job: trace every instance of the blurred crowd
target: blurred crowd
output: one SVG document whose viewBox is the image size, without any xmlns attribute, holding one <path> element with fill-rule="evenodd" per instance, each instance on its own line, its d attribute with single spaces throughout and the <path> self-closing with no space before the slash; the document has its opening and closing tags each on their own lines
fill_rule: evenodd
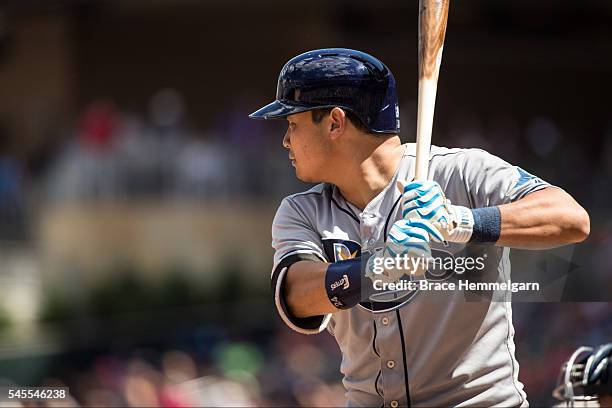
<svg viewBox="0 0 612 408">
<path fill-rule="evenodd" d="M 46 182 L 47 197 L 53 202 L 159 199 L 198 200 L 206 202 L 236 199 L 245 196 L 254 198 L 278 194 L 285 186 L 282 181 L 288 178 L 285 172 L 272 173 L 282 168 L 279 149 L 270 149 L 270 137 L 248 125 L 246 114 L 229 114 L 221 123 L 203 131 L 192 128 L 187 120 L 183 98 L 177 91 L 169 88 L 160 90 L 152 96 L 145 117 L 123 112 L 108 101 L 95 101 L 86 108 L 77 120 L 73 136 L 63 148 L 54 162 Z"/>
<path fill-rule="evenodd" d="M 170 200 L 208 202 L 226 202 L 243 199 L 277 198 L 297 185 L 285 153 L 280 146 L 283 128 L 274 125 L 252 126 L 247 117 L 247 107 L 231 111 L 205 131 L 193 128 L 188 119 L 183 99 L 179 92 L 171 88 L 158 90 L 151 98 L 144 115 L 123 111 L 110 101 L 100 100 L 88 104 L 68 128 L 54 129 L 53 143 L 43 143 L 35 153 L 29 156 L 17 153 L 17 135 L 0 134 L 0 218 L 4 227 L 1 234 L 6 239 L 21 239 L 27 234 L 27 220 L 39 206 L 117 201 Z M 271 126 L 279 134 L 274 138 L 270 137 Z"/>
<path fill-rule="evenodd" d="M 180 349 L 167 349 L 152 347 L 143 347 L 124 352 L 97 352 L 87 355 L 63 354 L 61 364 L 50 368 L 48 376 L 39 385 L 47 387 L 68 387 L 70 398 L 63 401 L 50 401 L 40 405 L 47 406 L 148 407 L 237 406 L 342 406 L 344 393 L 337 374 L 339 359 L 336 346 L 330 336 L 305 337 L 285 331 L 254 333 L 249 339 L 213 338 L 202 334 L 202 330 L 194 330 L 194 336 L 198 338 L 197 345 L 190 346 L 183 342 Z M 0 377 L 0 384 L 5 386 L 16 385 L 8 379 Z"/>
<path fill-rule="evenodd" d="M 330 407 L 344 405 L 344 391 L 338 369 L 340 362 L 339 350 L 333 338 L 326 333 L 316 336 L 306 336 L 294 333 L 278 324 L 275 329 L 230 334 L 231 330 L 220 330 L 215 326 L 197 325 L 187 331 L 178 330 L 165 336 L 172 339 L 163 344 L 142 338 L 129 347 L 115 345 L 122 339 L 121 333 L 111 334 L 114 347 L 104 346 L 102 350 L 67 351 L 45 360 L 48 367 L 39 385 L 50 387 L 69 387 L 70 399 L 59 402 L 49 401 L 41 406 L 167 407 L 212 406 L 285 406 Z M 551 395 L 561 366 L 580 344 L 598 345 L 612 330 L 608 306 L 604 303 L 554 304 L 535 304 L 524 303 L 514 305 L 517 353 L 521 367 L 520 378 L 526 385 L 531 406 L 551 406 L 553 402 Z M 0 377 L 0 385 L 17 385 L 12 380 Z"/>
</svg>

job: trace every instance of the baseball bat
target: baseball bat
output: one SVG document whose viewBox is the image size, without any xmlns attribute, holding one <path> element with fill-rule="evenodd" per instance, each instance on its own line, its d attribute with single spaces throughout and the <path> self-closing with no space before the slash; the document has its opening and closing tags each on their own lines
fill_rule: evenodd
<svg viewBox="0 0 612 408">
<path fill-rule="evenodd" d="M 448 16 L 449 0 L 419 0 L 419 23 L 418 46 L 419 74 L 416 150 L 415 180 L 424 180 L 428 178 L 429 157 L 438 79 L 441 62 Z"/>
</svg>

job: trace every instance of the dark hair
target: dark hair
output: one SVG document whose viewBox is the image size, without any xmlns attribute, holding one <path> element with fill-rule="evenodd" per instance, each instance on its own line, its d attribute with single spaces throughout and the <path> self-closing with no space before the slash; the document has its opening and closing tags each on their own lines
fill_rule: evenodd
<svg viewBox="0 0 612 408">
<path fill-rule="evenodd" d="M 358 116 L 351 111 L 343 109 L 347 117 L 352 124 L 359 130 L 365 133 L 374 134 L 366 127 Z M 312 119 L 314 123 L 320 123 L 322 119 L 326 116 L 330 114 L 332 107 L 322 108 L 312 110 Z"/>
</svg>

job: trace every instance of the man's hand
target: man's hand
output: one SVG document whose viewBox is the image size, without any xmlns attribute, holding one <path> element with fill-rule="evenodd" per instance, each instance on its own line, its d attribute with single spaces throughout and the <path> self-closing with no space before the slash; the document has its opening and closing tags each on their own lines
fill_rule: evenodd
<svg viewBox="0 0 612 408">
<path fill-rule="evenodd" d="M 403 196 L 401 202 L 402 218 L 411 220 L 422 219 L 430 222 L 435 228 L 441 232 L 444 241 L 467 243 L 472 235 L 474 220 L 471 210 L 465 207 L 452 205 L 450 200 L 446 198 L 440 186 L 437 182 L 430 180 L 423 181 L 414 181 L 407 184 L 401 181 L 397 181 L 397 186 Z"/>
<path fill-rule="evenodd" d="M 402 219 L 392 224 L 384 249 L 370 257 L 366 269 L 366 276 L 373 281 L 379 280 L 384 283 L 396 282 L 405 275 L 422 275 L 426 270 L 426 264 L 431 255 L 430 243 L 432 239 L 437 242 L 441 242 L 444 238 L 440 232 L 428 221 L 416 219 L 412 220 Z"/>
</svg>

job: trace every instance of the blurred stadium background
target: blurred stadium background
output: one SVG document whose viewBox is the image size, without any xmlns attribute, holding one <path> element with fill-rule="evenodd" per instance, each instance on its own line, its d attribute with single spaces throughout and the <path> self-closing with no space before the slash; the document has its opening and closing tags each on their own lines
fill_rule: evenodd
<svg viewBox="0 0 612 408">
<path fill-rule="evenodd" d="M 415 140 L 417 1 L 314 1 L 304 2 L 212 0 L 98 1 L 6 0 L 0 5 L 0 384 L 70 386 L 74 404 L 103 406 L 268 405 L 334 406 L 343 404 L 338 349 L 331 335 L 303 336 L 291 333 L 276 317 L 269 289 L 271 220 L 281 197 L 308 187 L 296 181 L 281 144 L 284 123 L 251 123 L 246 115 L 273 97 L 278 72 L 287 59 L 309 49 L 339 45 L 371 52 L 390 66 L 399 82 L 404 142 Z M 548 406 L 561 362 L 580 344 L 596 345 L 612 339 L 612 225 L 610 206 L 612 195 L 612 51 L 612 1 L 465 0 L 451 5 L 434 133 L 436 145 L 484 148 L 571 192 L 591 213 L 592 233 L 587 242 L 574 248 L 561 303 L 515 303 L 514 316 L 520 375 L 533 406 Z M 514 251 L 514 272 L 541 262 L 538 253 Z"/>
</svg>

